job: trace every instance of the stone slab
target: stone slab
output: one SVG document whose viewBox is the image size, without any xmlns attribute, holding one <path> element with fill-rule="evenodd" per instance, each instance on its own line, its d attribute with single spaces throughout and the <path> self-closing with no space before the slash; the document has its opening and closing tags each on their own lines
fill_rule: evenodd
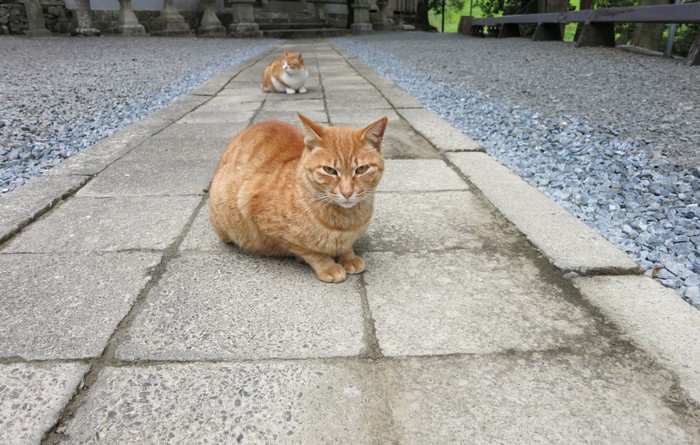
<svg viewBox="0 0 700 445">
<path fill-rule="evenodd" d="M 277 259 L 252 256 L 230 249 L 224 253 L 186 253 L 170 262 L 163 278 L 148 296 L 141 310 L 117 352 L 120 359 L 193 360 L 292 358 L 356 356 L 364 349 L 364 329 L 358 277 L 351 277 L 343 283 L 332 285 L 320 282 L 308 265 L 297 263 L 293 258 Z"/>
<path fill-rule="evenodd" d="M 364 254 L 367 266 L 364 274 L 370 309 L 374 319 L 379 346 L 385 356 L 455 354 L 489 354 L 510 351 L 533 351 L 577 346 L 598 333 L 593 318 L 583 310 L 568 301 L 565 290 L 555 284 L 543 279 L 541 271 L 528 255 L 516 251 L 480 253 L 463 250 L 436 253 L 430 252 L 399 254 L 389 252 Z"/>
<path fill-rule="evenodd" d="M 289 101 L 296 102 L 310 100 L 323 100 L 324 96 L 323 91 L 319 88 L 317 83 L 313 87 L 311 82 L 307 81 L 305 85 L 307 89 L 307 93 L 299 93 L 291 95 L 284 93 L 276 92 L 266 93 L 266 102 L 269 106 L 274 108 L 275 104 Z"/>
<path fill-rule="evenodd" d="M 390 414 L 383 405 L 375 388 L 365 383 L 363 376 L 364 367 L 353 361 L 347 366 L 301 361 L 285 362 L 234 363 L 226 364 L 178 364 L 138 367 L 106 368 L 100 375 L 83 405 L 68 426 L 63 444 L 91 442 L 97 434 L 104 443 L 116 444 L 139 443 L 284 443 L 307 444 L 334 443 L 373 444 L 388 439 L 387 428 L 390 424 Z"/>
<path fill-rule="evenodd" d="M 419 108 L 424 108 L 416 99 L 401 88 L 395 85 L 390 87 L 381 89 L 382 93 L 387 100 L 391 103 L 394 108 L 398 109 Z"/>
<path fill-rule="evenodd" d="M 198 110 L 202 112 L 218 112 L 241 111 L 255 111 L 262 106 L 262 101 L 251 101 L 241 100 L 237 97 L 233 96 L 216 96 L 208 102 L 200 107 Z"/>
<path fill-rule="evenodd" d="M 550 262 L 563 271 L 573 271 L 581 274 L 622 273 L 641 273 L 640 269 L 627 255 L 531 185 L 484 153 L 454 153 L 447 156 L 504 216 L 509 220 L 539 249 L 549 258 Z"/>
<path fill-rule="evenodd" d="M 327 105 L 329 112 L 337 111 L 361 109 L 363 110 L 376 109 L 392 109 L 391 104 L 384 98 L 378 95 L 377 97 L 371 98 L 365 98 L 360 101 L 328 100 Z"/>
<path fill-rule="evenodd" d="M 265 102 L 262 109 L 263 111 L 286 112 L 294 113 L 299 112 L 303 114 L 309 111 L 325 111 L 325 105 L 323 100 L 310 99 L 298 100 Z"/>
<path fill-rule="evenodd" d="M 329 114 L 332 124 L 338 126 L 349 126 L 363 128 L 385 116 L 389 119 L 387 130 L 387 137 L 392 132 L 393 124 L 399 121 L 399 117 L 394 110 L 386 108 L 384 109 L 371 109 L 361 110 L 350 108 L 329 110 Z"/>
<path fill-rule="evenodd" d="M 679 298 L 673 290 L 663 286 L 651 278 L 644 276 L 604 276 L 599 277 L 581 277 L 573 280 L 574 285 L 579 288 L 583 297 L 592 303 L 612 322 L 622 329 L 633 343 L 649 353 L 664 366 L 676 373 L 679 377 L 681 386 L 700 404 L 700 312 Z"/>
<path fill-rule="evenodd" d="M 382 144 L 382 152 L 385 158 L 390 159 L 440 159 L 440 154 L 427 140 L 417 133 L 402 119 L 396 119 L 390 121 L 387 127 Z M 371 121 L 365 123 L 367 126 Z M 358 122 L 361 126 L 363 122 Z"/>
<path fill-rule="evenodd" d="M 441 152 L 462 151 L 484 151 L 480 145 L 462 133 L 457 129 L 433 113 L 423 108 L 417 109 L 409 109 L 406 108 L 397 110 L 400 115 L 419 133 L 427 139 Z"/>
<path fill-rule="evenodd" d="M 370 227 L 365 235 L 355 244 L 359 252 L 375 251 L 429 251 L 462 248 L 490 250 L 511 245 L 512 240 L 518 238 L 514 228 L 498 217 L 489 206 L 469 191 L 448 191 L 425 193 L 377 193 L 375 200 L 375 211 Z"/>
<path fill-rule="evenodd" d="M 177 123 L 170 126 L 161 132 L 153 136 L 149 141 L 161 140 L 180 141 L 188 141 L 188 143 L 203 144 L 225 144 L 249 124 L 246 121 L 239 123 Z"/>
<path fill-rule="evenodd" d="M 113 164 L 80 190 L 76 195 L 83 197 L 144 196 L 167 196 L 202 195 L 209 186 L 219 160 L 219 155 L 212 154 L 208 160 L 181 160 L 173 159 L 167 160 L 151 158 L 147 156 L 138 156 L 134 155 L 137 159 L 126 161 L 119 161 Z M 224 151 L 219 147 L 218 152 Z"/>
<path fill-rule="evenodd" d="M 247 110 L 215 111 L 199 111 L 199 110 L 188 114 L 178 121 L 181 123 L 224 123 L 228 124 L 249 123 L 254 115 L 254 111 Z"/>
<path fill-rule="evenodd" d="M 48 215 L 32 224 L 8 243 L 3 253 L 34 252 L 38 253 L 57 252 L 116 251 L 132 249 L 146 249 L 163 250 L 173 243 L 181 232 L 201 200 L 201 196 L 188 196 L 184 197 L 121 197 L 107 198 L 75 197 L 62 204 Z"/>
<path fill-rule="evenodd" d="M 171 123 L 176 121 L 196 109 L 210 99 L 209 97 L 189 94 L 176 99 L 165 106 L 159 109 L 149 115 L 145 120 L 163 120 Z"/>
<path fill-rule="evenodd" d="M 230 139 L 222 137 L 214 137 L 197 139 L 185 137 L 181 139 L 171 138 L 152 138 L 145 142 L 122 158 L 121 161 L 125 163 L 138 162 L 144 163 L 163 162 L 170 163 L 185 162 L 190 162 L 219 160 L 228 145 Z"/>
<path fill-rule="evenodd" d="M 10 192 L 0 196 L 0 243 L 4 242 L 21 229 L 51 208 L 62 199 L 72 194 L 90 179 L 86 176 L 73 176 L 55 175 L 34 178 L 22 186 Z"/>
<path fill-rule="evenodd" d="M 468 186 L 444 161 L 436 159 L 426 160 L 408 160 L 386 159 L 385 164 L 385 170 L 378 191 L 383 192 L 428 191 L 467 190 Z"/>
<path fill-rule="evenodd" d="M 300 122 L 296 112 L 294 111 L 278 111 L 264 110 L 255 115 L 255 123 L 261 122 L 267 120 L 278 120 L 289 123 L 301 128 Z M 305 111 L 301 113 L 310 119 L 314 122 L 326 125 L 328 121 L 327 115 L 325 111 Z"/>
<path fill-rule="evenodd" d="M 0 276 L 0 303 L 3 309 L 0 313 L 0 357 L 20 357 L 29 360 L 75 359 L 100 356 L 117 325 L 125 317 L 139 293 L 150 278 L 149 269 L 155 267 L 160 261 L 160 254 L 143 252 L 122 252 L 101 254 L 0 254 L 0 265 L 3 272 Z"/>
<path fill-rule="evenodd" d="M 216 252 L 223 255 L 230 255 L 230 251 L 235 250 L 230 244 L 225 244 L 219 239 L 210 223 L 208 208 L 208 203 L 205 203 L 199 210 L 193 222 L 179 247 L 181 251 L 188 250 L 207 251 Z"/>
<path fill-rule="evenodd" d="M 410 359 L 401 361 L 384 374 L 387 389 L 397 441 L 388 443 L 434 444 L 456 443 L 479 444 L 690 444 L 700 441 L 698 420 L 683 412 L 683 396 L 674 391 L 672 377 L 637 355 L 617 353 L 608 356 L 535 353 L 530 354 L 471 356 L 437 359 Z"/>
<path fill-rule="evenodd" d="M 39 444 L 43 436 L 57 421 L 63 408 L 69 401 L 81 382 L 82 376 L 89 369 L 87 365 L 74 363 L 46 365 L 36 364 L 14 363 L 16 364 L 0 364 L 0 426 L 0 442 L 6 445 Z"/>
</svg>

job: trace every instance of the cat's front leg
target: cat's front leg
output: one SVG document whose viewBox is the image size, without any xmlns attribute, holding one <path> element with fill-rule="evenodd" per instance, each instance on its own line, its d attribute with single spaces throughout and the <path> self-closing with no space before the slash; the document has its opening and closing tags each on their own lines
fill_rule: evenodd
<svg viewBox="0 0 700 445">
<path fill-rule="evenodd" d="M 319 280 L 330 283 L 336 283 L 344 281 L 346 278 L 346 270 L 342 265 L 335 262 L 330 256 L 319 254 L 310 253 L 297 255 L 301 258 L 314 269 Z"/>
<path fill-rule="evenodd" d="M 293 89 L 289 88 L 285 88 L 286 94 L 287 94 L 291 95 L 296 93 L 297 92 Z"/>
<path fill-rule="evenodd" d="M 356 255 L 352 249 L 350 251 L 340 255 L 338 261 L 348 274 L 358 274 L 364 271 L 365 267 L 364 261 L 360 257 Z"/>
</svg>

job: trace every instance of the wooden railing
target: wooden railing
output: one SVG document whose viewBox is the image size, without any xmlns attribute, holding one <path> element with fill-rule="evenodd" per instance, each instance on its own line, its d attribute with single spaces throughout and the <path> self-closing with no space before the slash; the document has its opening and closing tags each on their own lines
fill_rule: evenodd
<svg viewBox="0 0 700 445">
<path fill-rule="evenodd" d="M 482 18 L 461 17 L 459 32 L 471 35 L 484 36 L 486 27 L 490 28 L 488 34 L 495 34 L 499 37 L 511 37 L 520 36 L 520 25 L 525 24 L 536 25 L 532 39 L 536 41 L 555 40 L 562 40 L 562 24 L 582 23 L 583 27 L 575 44 L 576 47 L 591 46 L 615 46 L 614 23 L 646 23 L 681 24 L 700 23 L 700 3 L 642 6 L 611 8 L 551 13 L 516 15 Z M 699 33 L 690 50 L 686 60 L 687 65 L 700 65 L 700 35 Z"/>
</svg>

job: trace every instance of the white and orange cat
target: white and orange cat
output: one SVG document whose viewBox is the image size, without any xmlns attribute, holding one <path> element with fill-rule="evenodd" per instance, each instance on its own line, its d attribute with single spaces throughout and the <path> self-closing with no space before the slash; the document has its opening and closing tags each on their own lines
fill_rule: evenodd
<svg viewBox="0 0 700 445">
<path fill-rule="evenodd" d="M 282 121 L 267 121 L 249 126 L 232 140 L 223 154 L 210 186 L 209 214 L 212 225 L 223 242 L 231 242 L 252 253 L 274 256 L 296 256 L 310 265 L 320 280 L 326 282 L 340 282 L 346 279 L 346 273 L 355 274 L 364 271 L 364 261 L 353 251 L 353 243 L 368 229 L 374 206 L 374 195 L 383 173 L 384 163 L 381 146 L 388 119 L 384 117 L 364 128 L 330 127 L 317 124 L 298 113 L 303 130 Z"/>
<path fill-rule="evenodd" d="M 301 52 L 297 53 L 291 52 L 284 50 L 284 55 L 272 61 L 264 70 L 260 87 L 265 92 L 286 92 L 287 94 L 304 93 L 307 91 L 304 86 L 308 78 L 308 73 Z"/>
</svg>

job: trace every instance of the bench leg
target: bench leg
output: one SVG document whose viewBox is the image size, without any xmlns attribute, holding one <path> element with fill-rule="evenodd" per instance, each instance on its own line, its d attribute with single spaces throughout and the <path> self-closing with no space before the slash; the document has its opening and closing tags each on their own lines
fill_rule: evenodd
<svg viewBox="0 0 700 445">
<path fill-rule="evenodd" d="M 503 24 L 500 29 L 498 37 L 500 38 L 515 37 L 521 37 L 519 26 L 518 24 L 510 24 Z"/>
<path fill-rule="evenodd" d="M 561 26 L 556 23 L 538 23 L 534 32 L 532 39 L 534 41 L 561 41 L 562 37 Z"/>
<path fill-rule="evenodd" d="M 685 64 L 691 66 L 696 66 L 700 65 L 700 34 L 699 32 L 688 53 Z"/>
<path fill-rule="evenodd" d="M 615 47 L 615 36 L 614 23 L 610 23 L 590 22 L 592 23 L 585 24 L 575 44 L 575 47 L 591 47 L 600 46 Z"/>
</svg>

